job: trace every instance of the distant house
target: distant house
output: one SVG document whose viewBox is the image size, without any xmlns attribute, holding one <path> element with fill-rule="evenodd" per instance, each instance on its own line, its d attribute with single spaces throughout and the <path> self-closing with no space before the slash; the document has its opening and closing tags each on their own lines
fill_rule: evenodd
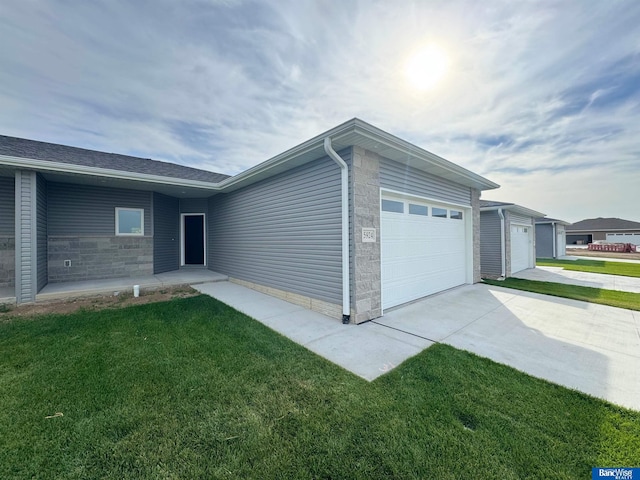
<svg viewBox="0 0 640 480">
<path fill-rule="evenodd" d="M 535 249 L 535 219 L 545 214 L 514 204 L 480 199 L 481 274 L 484 277 L 508 277 L 517 272 L 526 269 L 535 267 L 536 254 Z"/>
<path fill-rule="evenodd" d="M 566 238 L 565 227 L 571 223 L 561 220 L 547 217 L 535 219 L 536 228 L 535 232 L 536 240 L 536 258 L 558 258 L 566 255 Z"/>
<path fill-rule="evenodd" d="M 640 222 L 631 221 L 617 218 L 600 218 L 586 219 L 567 226 L 566 227 L 566 244 L 588 244 L 597 241 L 605 241 L 621 243 L 631 243 L 636 245 L 640 245 Z"/>
<path fill-rule="evenodd" d="M 33 302 L 45 284 L 59 282 L 79 282 L 110 278 L 131 278 L 187 268 L 205 268 L 227 275 L 230 280 L 347 321 L 361 322 L 381 316 L 384 310 L 449 288 L 480 281 L 479 192 L 499 186 L 483 177 L 360 120 L 353 119 L 232 177 L 169 163 L 22 139 L 0 136 L 0 289 L 11 289 L 17 303 Z"/>
</svg>

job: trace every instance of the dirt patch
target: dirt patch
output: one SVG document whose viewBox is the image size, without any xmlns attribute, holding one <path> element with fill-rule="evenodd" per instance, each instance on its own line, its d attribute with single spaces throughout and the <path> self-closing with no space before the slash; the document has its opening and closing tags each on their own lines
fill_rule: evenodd
<svg viewBox="0 0 640 480">
<path fill-rule="evenodd" d="M 165 287 L 153 290 L 142 290 L 139 297 L 134 297 L 132 292 L 123 292 L 116 295 L 96 295 L 64 300 L 54 300 L 24 305 L 0 305 L 0 321 L 13 317 L 24 317 L 48 314 L 68 314 L 80 310 L 95 311 L 107 309 L 114 309 L 137 305 L 166 301 L 173 299 L 192 297 L 200 293 L 189 286 L 176 286 L 174 287 Z"/>
<path fill-rule="evenodd" d="M 592 257 L 596 257 L 616 259 L 623 259 L 640 260 L 640 253 L 620 253 L 612 252 L 592 251 L 585 249 L 573 249 L 567 248 L 566 251 L 567 255 L 576 256 Z"/>
</svg>

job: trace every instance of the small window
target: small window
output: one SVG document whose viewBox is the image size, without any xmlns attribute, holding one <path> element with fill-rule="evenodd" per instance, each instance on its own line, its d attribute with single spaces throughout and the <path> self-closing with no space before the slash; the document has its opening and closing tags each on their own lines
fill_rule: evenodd
<svg viewBox="0 0 640 480">
<path fill-rule="evenodd" d="M 116 226 L 116 235 L 122 236 L 126 235 L 133 236 L 140 236 L 144 235 L 144 209 L 120 208 L 115 208 Z"/>
<path fill-rule="evenodd" d="M 450 213 L 450 218 L 453 219 L 463 220 L 463 215 L 462 211 L 451 210 Z"/>
<path fill-rule="evenodd" d="M 383 199 L 382 202 L 382 210 L 384 211 L 398 213 L 404 213 L 404 203 L 399 201 L 395 201 Z"/>
<path fill-rule="evenodd" d="M 428 214 L 428 207 L 423 205 L 418 205 L 409 203 L 409 214 L 427 216 Z"/>
<path fill-rule="evenodd" d="M 447 218 L 447 210 L 445 209 L 440 208 L 436 207 L 433 207 L 432 210 L 432 215 L 433 217 L 442 218 Z"/>
</svg>

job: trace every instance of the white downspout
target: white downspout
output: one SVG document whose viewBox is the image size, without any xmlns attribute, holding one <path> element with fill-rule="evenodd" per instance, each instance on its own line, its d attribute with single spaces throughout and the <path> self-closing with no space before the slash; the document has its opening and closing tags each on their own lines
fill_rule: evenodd
<svg viewBox="0 0 640 480">
<path fill-rule="evenodd" d="M 500 218 L 501 226 L 500 230 L 501 248 L 501 279 L 506 278 L 506 256 L 505 233 L 505 218 L 503 213 L 502 208 L 498 208 L 498 214 Z"/>
<path fill-rule="evenodd" d="M 342 320 L 344 324 L 350 323 L 350 273 L 349 250 L 349 219 L 348 186 L 348 168 L 344 160 L 333 150 L 330 136 L 324 139 L 324 149 L 327 155 L 339 165 L 341 169 L 341 183 L 342 225 L 342 230 L 341 234 L 342 240 L 342 282 L 343 292 L 342 294 L 343 312 Z"/>
</svg>

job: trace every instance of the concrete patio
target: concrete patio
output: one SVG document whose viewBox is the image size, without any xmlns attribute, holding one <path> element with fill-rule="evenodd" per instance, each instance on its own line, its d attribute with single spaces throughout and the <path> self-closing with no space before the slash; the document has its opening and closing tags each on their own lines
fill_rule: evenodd
<svg viewBox="0 0 640 480">
<path fill-rule="evenodd" d="M 100 294 L 112 294 L 116 292 L 131 292 L 134 285 L 139 285 L 141 290 L 148 289 L 155 289 L 163 287 L 183 285 L 191 285 L 208 282 L 218 282 L 227 280 L 228 276 L 203 268 L 185 268 L 160 274 L 128 278 L 120 278 L 96 280 L 91 280 L 75 282 L 51 283 L 45 286 L 36 296 L 36 302 L 63 299 L 67 299 Z M 13 288 L 0 288 L 0 303 L 15 303 L 15 294 Z"/>
</svg>

